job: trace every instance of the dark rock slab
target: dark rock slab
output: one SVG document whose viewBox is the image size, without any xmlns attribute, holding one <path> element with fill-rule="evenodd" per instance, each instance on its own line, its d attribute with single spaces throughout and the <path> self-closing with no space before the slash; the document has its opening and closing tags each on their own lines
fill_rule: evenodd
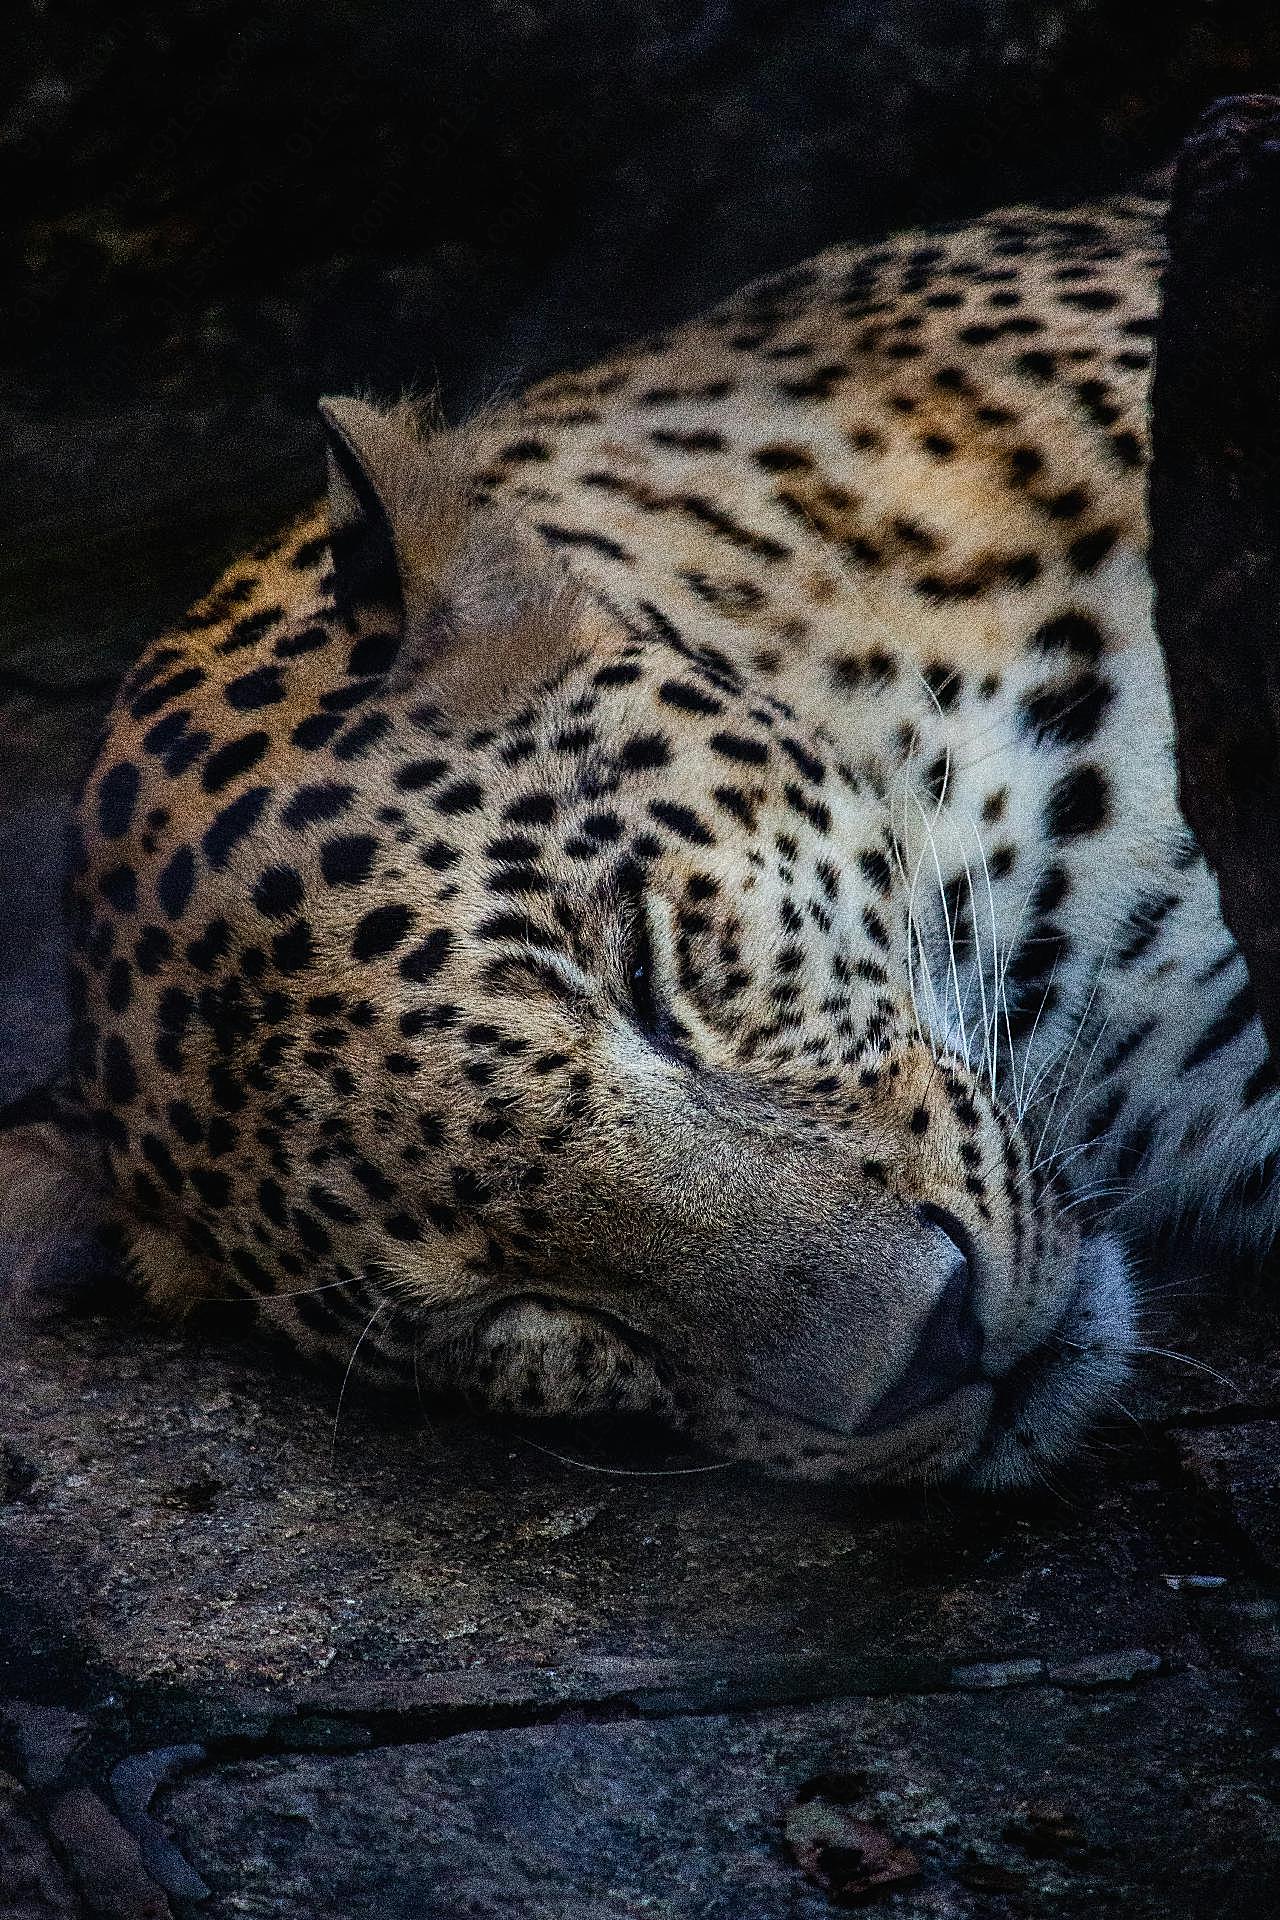
<svg viewBox="0 0 1280 1920">
<path fill-rule="evenodd" d="M 7 1920 L 82 1920 L 83 1909 L 71 1889 L 37 1823 L 38 1816 L 15 1779 L 0 1772 L 0 1911 Z"/>
<path fill-rule="evenodd" d="M 1280 1573 L 1280 1418 L 1183 1432 L 1177 1438 L 1188 1468 L 1202 1486 L 1224 1498 L 1231 1513 L 1263 1563 L 1273 1573 Z"/>
<path fill-rule="evenodd" d="M 745 1920 L 819 1920 L 833 1912 L 822 1885 L 857 1885 L 849 1830 L 896 1868 L 890 1909 L 898 1917 L 1055 1914 L 1161 1920 L 1169 1914 L 1240 1916 L 1269 1912 L 1280 1864 L 1280 1831 L 1263 1789 L 1274 1732 L 1258 1725 L 1249 1698 L 1228 1678 L 1191 1672 L 1075 1695 L 1040 1685 L 1013 1693 L 830 1702 L 804 1711 L 652 1722 L 577 1723 L 489 1731 L 336 1758 L 286 1755 L 189 1775 L 160 1806 L 165 1824 L 214 1891 L 202 1916 L 306 1914 L 314 1920 L 486 1920 L 518 1912 L 527 1920 L 626 1920 L 645 1914 Z M 822 1847 L 815 1806 L 844 1815 L 844 1856 Z M 1106 1765 L 1107 1754 L 1125 1755 L 1121 1780 Z"/>
<path fill-rule="evenodd" d="M 1280 833 L 1280 674 L 1276 667 L 1280 620 L 1280 460 L 1280 391 L 1275 372 L 1280 349 L 1280 96 L 1256 93 L 1219 101 L 1203 118 L 1181 149 L 1168 225 L 1169 253 L 1152 385 L 1151 552 L 1156 629 L 1164 651 L 1176 726 L 1180 806 L 1217 877 L 1223 917 L 1247 961 L 1257 1010 L 1275 1055 L 1280 1042 L 1280 914 L 1274 853 Z"/>
</svg>

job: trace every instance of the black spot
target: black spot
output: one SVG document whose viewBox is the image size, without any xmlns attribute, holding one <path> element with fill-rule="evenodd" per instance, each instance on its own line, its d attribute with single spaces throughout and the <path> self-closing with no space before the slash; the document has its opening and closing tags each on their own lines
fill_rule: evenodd
<svg viewBox="0 0 1280 1920">
<path fill-rule="evenodd" d="M 331 713 L 345 713 L 364 703 L 371 698 L 376 690 L 375 683 L 369 679 L 350 680 L 340 687 L 327 690 L 320 695 L 320 708 Z"/>
<path fill-rule="evenodd" d="M 99 890 L 103 897 L 120 913 L 133 913 L 137 903 L 137 878 L 134 868 L 126 864 L 120 864 L 103 875 L 99 882 Z"/>
<path fill-rule="evenodd" d="M 641 678 L 642 670 L 638 663 L 628 660 L 607 665 L 597 670 L 593 677 L 593 684 L 602 687 L 632 684 Z"/>
<path fill-rule="evenodd" d="M 197 729 L 182 736 L 162 759 L 165 769 L 170 778 L 177 778 L 188 770 L 212 743 L 212 736 L 208 731 Z"/>
<path fill-rule="evenodd" d="M 654 801 L 649 804 L 649 812 L 653 818 L 689 843 L 700 846 L 715 845 L 715 836 L 694 810 L 680 803 L 661 801 Z"/>
<path fill-rule="evenodd" d="M 1068 556 L 1073 567 L 1082 574 L 1088 574 L 1094 571 L 1111 550 L 1120 535 L 1115 526 L 1104 526 L 1078 537 L 1068 548 Z"/>
<path fill-rule="evenodd" d="M 882 918 L 869 906 L 864 906 L 862 913 L 862 924 L 869 939 L 884 952 L 891 949 L 890 936 Z"/>
<path fill-rule="evenodd" d="M 859 856 L 859 864 L 863 873 L 883 898 L 888 898 L 892 889 L 892 871 L 889 861 L 883 852 L 874 849 L 861 852 Z"/>
<path fill-rule="evenodd" d="M 274 938 L 272 945 L 272 959 L 279 972 L 286 975 L 300 971 L 311 965 L 314 949 L 312 931 L 309 923 L 304 919 L 298 919 Z"/>
<path fill-rule="evenodd" d="M 348 662 L 348 673 L 353 676 L 380 675 L 386 673 L 395 663 L 401 650 L 401 638 L 393 632 L 378 631 L 365 635 L 352 646 Z"/>
<path fill-rule="evenodd" d="M 160 709 L 181 695 L 203 684 L 207 676 L 203 669 L 189 666 L 154 686 L 133 701 L 129 710 L 133 717 L 140 720 L 160 711 Z"/>
<path fill-rule="evenodd" d="M 329 821 L 339 816 L 348 809 L 354 796 L 354 788 L 350 785 L 327 782 L 301 786 L 282 809 L 281 818 L 284 825 L 291 830 L 298 831 L 310 825 Z"/>
<path fill-rule="evenodd" d="M 333 752 L 335 758 L 344 761 L 361 758 L 391 730 L 391 722 L 385 713 L 378 711 L 367 714 L 355 723 L 334 743 Z"/>
<path fill-rule="evenodd" d="M 1053 494 L 1037 498 L 1036 503 L 1050 518 L 1063 520 L 1078 518 L 1089 506 L 1089 495 L 1083 487 L 1073 486 Z"/>
<path fill-rule="evenodd" d="M 403 941 L 412 925 L 414 916 L 410 908 L 400 903 L 392 903 L 372 910 L 361 918 L 355 930 L 351 950 L 354 959 L 363 962 L 386 954 Z"/>
<path fill-rule="evenodd" d="M 183 1176 L 166 1144 L 154 1134 L 148 1132 L 143 1134 L 140 1142 L 143 1154 L 151 1165 L 159 1174 L 170 1191 L 176 1193 L 183 1187 Z"/>
<path fill-rule="evenodd" d="M 1061 304 L 1075 307 L 1087 311 L 1104 311 L 1114 308 L 1119 302 L 1119 296 L 1111 290 L 1098 287 L 1089 287 L 1059 292 L 1058 298 Z"/>
<path fill-rule="evenodd" d="M 449 770 L 449 762 L 436 758 L 407 762 L 396 770 L 395 783 L 400 790 L 407 792 L 419 791 L 438 782 Z"/>
<path fill-rule="evenodd" d="M 461 857 L 460 850 L 437 838 L 431 843 L 421 848 L 419 854 L 422 864 L 434 871 L 443 872 L 457 864 Z"/>
<path fill-rule="evenodd" d="M 293 1225 L 299 1239 L 307 1251 L 317 1256 L 323 1256 L 332 1251 L 332 1243 L 328 1232 L 304 1208 L 296 1207 L 292 1210 Z"/>
<path fill-rule="evenodd" d="M 769 749 L 765 742 L 746 736 L 720 731 L 712 735 L 709 743 L 714 751 L 726 759 L 747 764 L 762 765 L 768 763 Z"/>
<path fill-rule="evenodd" d="M 1040 472 L 1044 464 L 1043 455 L 1036 449 L 1030 446 L 1022 445 L 1010 449 L 1008 456 L 1011 483 L 1018 486 L 1025 485 Z"/>
<path fill-rule="evenodd" d="M 164 755 L 180 740 L 189 724 L 191 716 L 189 709 L 182 709 L 167 715 L 153 724 L 143 736 L 143 746 L 148 753 L 158 757 Z"/>
<path fill-rule="evenodd" d="M 119 1034 L 111 1033 L 105 1040 L 102 1050 L 102 1083 L 105 1096 L 113 1106 L 129 1105 L 137 1095 L 138 1081 L 131 1054 L 125 1041 Z"/>
<path fill-rule="evenodd" d="M 106 985 L 106 1000 L 113 1012 L 121 1014 L 126 1011 L 132 998 L 133 985 L 131 968 L 126 960 L 118 957 L 109 968 Z"/>
<path fill-rule="evenodd" d="M 283 1190 L 277 1181 L 269 1178 L 260 1182 L 257 1195 L 259 1206 L 265 1218 L 276 1226 L 283 1227 L 288 1224 L 288 1217 Z"/>
<path fill-rule="evenodd" d="M 336 1195 L 327 1191 L 315 1182 L 308 1186 L 308 1198 L 317 1210 L 336 1222 L 349 1225 L 357 1223 L 360 1217 L 356 1209 L 348 1202 Z"/>
<path fill-rule="evenodd" d="M 301 543 L 292 556 L 290 563 L 293 568 L 300 571 L 310 571 L 315 569 L 326 556 L 329 544 L 328 535 L 312 537 Z"/>
<path fill-rule="evenodd" d="M 321 869 L 324 880 L 330 885 L 360 885 L 369 879 L 379 848 L 379 842 L 371 835 L 348 834 L 333 837 L 324 842 L 321 849 Z"/>
<path fill-rule="evenodd" d="M 1051 838 L 1060 841 L 1072 839 L 1096 832 L 1105 825 L 1109 816 L 1109 791 L 1106 779 L 1097 767 L 1086 765 L 1063 775 L 1051 791 L 1045 811 L 1046 829 Z"/>
<path fill-rule="evenodd" d="M 586 529 L 573 529 L 546 522 L 537 522 L 538 530 L 549 543 L 555 546 L 574 546 L 588 549 L 606 557 L 630 564 L 632 557 L 620 543 L 605 535 Z"/>
<path fill-rule="evenodd" d="M 1249 1077 L 1241 1093 L 1241 1106 L 1246 1109 L 1277 1089 L 1277 1070 L 1268 1056 Z"/>
<path fill-rule="evenodd" d="M 194 1168 L 190 1175 L 191 1184 L 198 1197 L 207 1205 L 215 1209 L 225 1208 L 230 1196 L 230 1182 L 226 1174 L 214 1169 Z"/>
<path fill-rule="evenodd" d="M 268 606 L 235 621 L 226 637 L 218 643 L 217 652 L 224 655 L 245 649 L 251 646 L 283 618 L 283 609 L 278 606 Z"/>
<path fill-rule="evenodd" d="M 220 791 L 233 780 L 249 770 L 262 759 L 270 746 L 270 736 L 265 730 L 257 730 L 230 741 L 210 755 L 203 772 L 202 783 L 206 791 L 212 794 Z"/>
<path fill-rule="evenodd" d="M 1045 623 L 1031 635 L 1031 645 L 1044 653 L 1067 652 L 1090 664 L 1095 664 L 1101 657 L 1104 646 L 1102 634 L 1093 620 L 1080 613 L 1066 613 Z"/>
<path fill-rule="evenodd" d="M 754 461 L 768 472 L 791 472 L 811 468 L 813 464 L 812 456 L 800 449 L 781 445 L 770 445 L 759 448 L 753 455 Z"/>
<path fill-rule="evenodd" d="M 1022 726 L 1038 742 L 1077 746 L 1088 742 L 1096 733 L 1114 697 L 1114 688 L 1090 670 L 1062 684 L 1044 684 L 1025 693 L 1019 703 Z"/>
<path fill-rule="evenodd" d="M 248 790 L 220 811 L 205 833 L 202 844 L 209 863 L 216 869 L 224 868 L 232 850 L 255 826 L 269 796 L 269 787 L 261 786 Z"/>
<path fill-rule="evenodd" d="M 483 805 L 485 797 L 483 788 L 473 780 L 459 780 L 435 795 L 434 803 L 438 811 L 450 816 L 474 812 Z"/>
<path fill-rule="evenodd" d="M 1120 969 L 1130 968 L 1149 951 L 1170 913 L 1180 904 L 1181 896 L 1175 893 L 1165 893 L 1139 902 L 1131 911 L 1126 922 L 1127 938 L 1116 952 L 1114 963 Z M 1232 947 L 1230 957 L 1234 959 L 1236 950 Z"/>
<path fill-rule="evenodd" d="M 1016 370 L 1028 377 L 1040 381 L 1046 382 L 1052 379 L 1055 371 L 1055 361 L 1050 353 L 1039 350 L 1032 350 L 1021 353 L 1015 361 Z"/>
<path fill-rule="evenodd" d="M 1183 1059 L 1181 1069 L 1184 1073 L 1194 1070 L 1241 1035 L 1256 1017 L 1256 1004 L 1251 984 L 1246 982 L 1205 1030 Z"/>
<path fill-rule="evenodd" d="M 779 742 L 781 749 L 804 778 L 817 785 L 823 784 L 826 774 L 826 767 L 824 762 L 809 752 L 800 742 L 789 736 L 781 736 Z"/>
<path fill-rule="evenodd" d="M 103 778 L 99 786 L 98 799 L 99 824 L 104 835 L 113 839 L 122 837 L 128 830 L 132 822 L 140 785 L 139 769 L 130 762 L 121 762 L 112 767 Z"/>
<path fill-rule="evenodd" d="M 395 1198 L 396 1188 L 380 1169 L 365 1160 L 356 1160 L 351 1163 L 350 1170 L 353 1176 L 372 1198 L 381 1202 L 387 1202 Z"/>
<path fill-rule="evenodd" d="M 225 697 L 228 704 L 237 710 L 248 711 L 279 703 L 285 696 L 284 683 L 278 667 L 267 665 L 259 667 L 228 682 L 225 689 Z"/>
<path fill-rule="evenodd" d="M 830 397 L 837 385 L 848 378 L 850 370 L 845 364 L 832 362 L 818 366 L 808 375 L 798 379 L 779 382 L 779 392 L 789 398 L 824 400 Z"/>
<path fill-rule="evenodd" d="M 208 1069 L 208 1080 L 211 1097 L 216 1105 L 225 1111 L 234 1112 L 242 1110 L 247 1105 L 248 1095 L 241 1081 L 231 1069 L 221 1062 L 216 1062 Z"/>
<path fill-rule="evenodd" d="M 747 796 L 736 786 L 724 784 L 713 788 L 713 797 L 720 806 L 752 833 L 756 831 L 758 822 L 755 808 Z"/>
<path fill-rule="evenodd" d="M 329 644 L 332 636 L 323 626 L 312 625 L 294 634 L 287 634 L 276 640 L 273 650 L 277 658 L 290 658 L 323 648 Z"/>
<path fill-rule="evenodd" d="M 723 703 L 687 682 L 670 680 L 663 683 L 658 690 L 659 696 L 665 704 L 702 716 L 716 716 L 723 712 Z"/>
<path fill-rule="evenodd" d="M 204 1137 L 202 1128 L 198 1117 L 189 1103 L 183 1100 L 176 1100 L 169 1103 L 167 1114 L 171 1128 L 185 1144 L 193 1146 L 201 1144 Z"/>
<path fill-rule="evenodd" d="M 583 816 L 579 824 L 579 831 L 597 845 L 610 844 L 620 838 L 623 830 L 623 824 L 618 815 L 610 810 L 598 810 Z"/>
<path fill-rule="evenodd" d="M 1038 579 L 1042 571 L 1042 562 L 1036 554 L 1028 551 L 1011 556 L 1001 564 L 1001 570 L 1010 583 L 1019 586 L 1028 586 Z"/>
<path fill-rule="evenodd" d="M 620 767 L 626 772 L 640 772 L 660 769 L 669 765 L 672 757 L 670 745 L 665 735 L 654 732 L 634 735 L 624 744 L 619 756 Z"/>
<path fill-rule="evenodd" d="M 314 751 L 326 746 L 343 724 L 343 717 L 340 713 L 326 712 L 309 716 L 296 725 L 291 736 L 291 742 L 301 750 Z"/>
<path fill-rule="evenodd" d="M 154 977 L 172 956 L 172 943 L 169 935 L 160 927 L 148 924 L 142 930 L 135 944 L 134 953 L 138 970 L 145 976 Z"/>
<path fill-rule="evenodd" d="M 216 918 L 209 922 L 202 935 L 188 944 L 187 955 L 193 965 L 199 970 L 206 973 L 211 972 L 216 963 L 228 949 L 230 944 L 230 929 L 225 919 Z"/>
<path fill-rule="evenodd" d="M 543 442 L 533 438 L 526 438 L 511 443 L 502 449 L 499 457 L 506 462 L 518 463 L 531 462 L 545 462 L 551 459 L 551 449 Z"/>
<path fill-rule="evenodd" d="M 956 705 L 963 690 L 963 676 L 957 667 L 948 665 L 944 662 L 930 662 L 923 670 L 923 677 L 935 701 L 943 711 L 951 711 Z"/>
<path fill-rule="evenodd" d="M 181 647 L 167 645 L 155 649 L 138 664 L 132 673 L 125 676 L 120 689 L 122 693 L 133 694 L 154 683 L 167 667 L 183 658 Z"/>
<path fill-rule="evenodd" d="M 302 880 L 296 869 L 286 865 L 277 865 L 263 871 L 253 891 L 253 903 L 259 912 L 273 918 L 283 918 L 296 911 L 302 902 L 304 892 Z"/>
</svg>

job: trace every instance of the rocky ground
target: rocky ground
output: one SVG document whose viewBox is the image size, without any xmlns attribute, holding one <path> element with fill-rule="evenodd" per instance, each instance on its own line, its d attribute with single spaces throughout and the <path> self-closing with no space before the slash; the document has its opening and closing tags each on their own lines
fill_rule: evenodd
<svg viewBox="0 0 1280 1920">
<path fill-rule="evenodd" d="M 1192 1363 L 1148 1357 L 1124 1415 L 1056 1485 L 1020 1499 L 816 1497 L 663 1451 L 654 1438 L 485 1427 L 435 1409 L 382 1409 L 305 1375 L 228 1323 L 167 1332 L 100 1286 L 4 1318 L 0 1353 L 0 1907 L 5 1920 L 222 1920 L 245 1914 L 303 1920 L 625 1920 L 641 1915 L 810 1920 L 871 1900 L 895 1917 L 1257 1915 L 1275 1910 L 1280 1834 L 1273 1789 L 1280 1755 L 1280 1376 L 1273 1286 L 1208 1275 L 1209 1308 L 1157 1289 L 1151 1336 Z M 1210 94 L 1257 72 L 1277 27 L 1238 3 L 1161 37 L 1138 5 L 1045 5 L 816 7 L 512 5 L 427 10 L 463 22 L 427 46 L 415 9 L 379 15 L 348 62 L 349 9 L 307 0 L 260 14 L 223 0 L 137 9 L 134 28 L 94 0 L 74 38 L 34 7 L 13 58 L 21 85 L 0 131 L 33 218 L 17 239 L 16 345 L 0 366 L 9 435 L 0 446 L 0 662 L 56 681 L 108 676 L 246 540 L 303 499 L 320 478 L 312 401 L 327 386 L 441 381 L 450 408 L 681 310 L 830 237 L 1027 192 L 1116 184 Z M 0 706 L 0 1100 L 39 1080 L 61 1048 L 60 824 L 106 698 L 37 699 L 8 689 Z M 482 167 L 482 190 L 461 206 L 456 184 Z M 83 1278 L 89 1251 L 68 1246 L 67 1273 Z"/>
</svg>

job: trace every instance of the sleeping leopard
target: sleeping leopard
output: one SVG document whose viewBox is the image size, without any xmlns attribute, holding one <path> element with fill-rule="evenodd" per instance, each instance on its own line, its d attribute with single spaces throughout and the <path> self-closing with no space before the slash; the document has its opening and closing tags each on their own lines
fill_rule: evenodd
<svg viewBox="0 0 1280 1920">
<path fill-rule="evenodd" d="M 1280 1112 L 1241 957 L 1221 924 L 1215 884 L 1178 811 L 1171 722 L 1144 561 L 1145 404 L 1162 252 L 1160 205 L 1128 196 L 1067 213 L 1025 209 L 821 256 L 751 285 L 703 316 L 447 430 L 410 401 L 323 400 L 328 499 L 238 563 L 126 676 L 77 808 L 70 862 L 72 1044 L 55 1113 L 6 1137 L 12 1207 L 63 1214 L 72 1184 L 89 1191 L 149 1296 L 168 1309 L 242 1297 L 299 1346 L 390 1389 L 405 1379 L 519 1416 L 649 1412 L 718 1454 L 812 1480 L 1018 1484 L 1044 1475 L 1120 1392 L 1137 1340 L 1135 1245 L 1174 1216 L 1235 1244 L 1273 1236 Z"/>
</svg>

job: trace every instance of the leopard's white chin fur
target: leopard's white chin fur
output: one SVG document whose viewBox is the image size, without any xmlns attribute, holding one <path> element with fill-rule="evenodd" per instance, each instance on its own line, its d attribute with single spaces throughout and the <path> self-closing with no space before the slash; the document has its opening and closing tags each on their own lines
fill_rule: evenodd
<svg viewBox="0 0 1280 1920">
<path fill-rule="evenodd" d="M 1051 1334 L 1008 1375 L 995 1399 L 986 1437 L 962 1476 L 970 1484 L 990 1491 L 1031 1483 L 1043 1478 L 1043 1471 L 1075 1450 L 1088 1426 L 1116 1397 L 1128 1374 L 1136 1335 L 1135 1303 L 1128 1258 L 1116 1240 L 1102 1235 L 1082 1240 L 1078 1258 L 1076 1287 L 1066 1311 Z"/>
</svg>

